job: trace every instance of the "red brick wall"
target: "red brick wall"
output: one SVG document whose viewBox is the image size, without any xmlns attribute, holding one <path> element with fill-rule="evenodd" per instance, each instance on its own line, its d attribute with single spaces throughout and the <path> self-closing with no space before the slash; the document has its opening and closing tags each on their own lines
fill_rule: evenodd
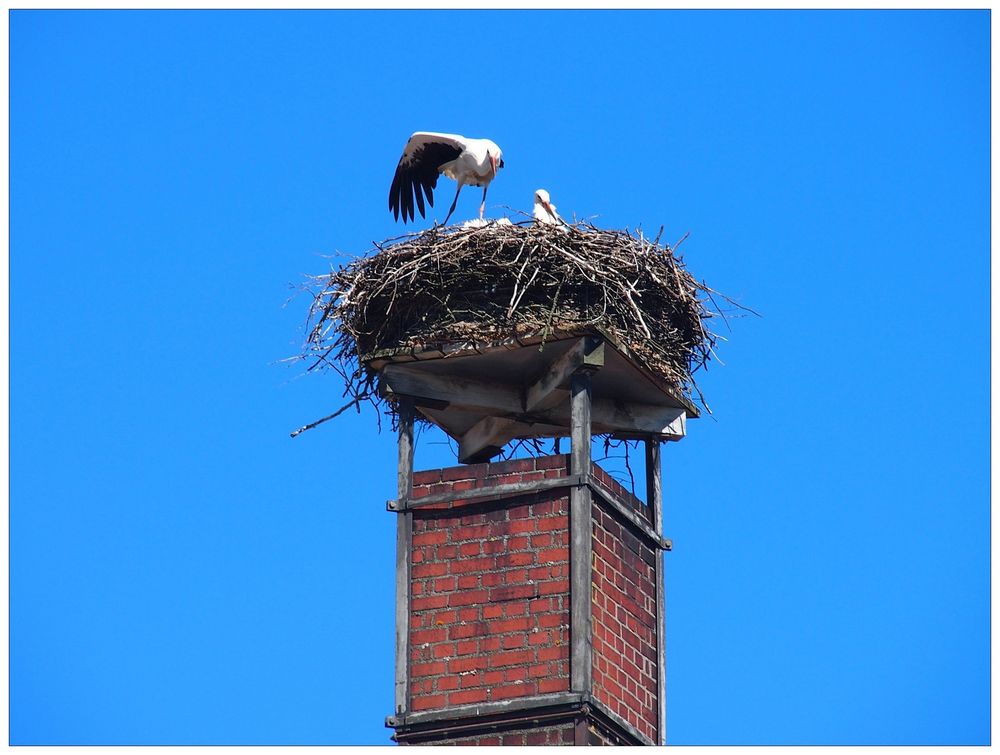
<svg viewBox="0 0 1000 755">
<path fill-rule="evenodd" d="M 420 711 L 569 690 L 570 631 L 568 490 L 562 489 L 509 500 L 463 500 L 414 510 L 411 585 L 409 710 Z M 656 550 L 634 534 L 599 496 L 593 496 L 594 697 L 654 742 L 657 736 Z M 508 483 L 567 476 L 568 457 L 563 455 L 424 471 L 414 474 L 414 498 Z M 484 734 L 446 742 L 457 744 L 550 744 L 572 735 L 572 728 L 552 727 L 515 732 Z M 594 464 L 595 482 L 648 519 L 648 508 Z"/>
<path fill-rule="evenodd" d="M 595 496 L 593 508 L 594 513 L 593 676 L 595 697 L 654 742 L 657 737 L 657 654 L 655 549 L 637 537 L 613 515 L 607 505 Z M 608 477 L 603 475 L 602 484 L 641 510 L 646 508 Z"/>
<path fill-rule="evenodd" d="M 424 710 L 569 690 L 569 604 L 568 491 L 559 489 L 521 498 L 515 507 L 504 501 L 455 501 L 452 508 L 425 508 L 414 511 L 411 582 L 412 600 L 410 620 L 410 711 Z M 465 466 L 415 473 L 414 498 L 499 484 L 566 476 L 567 457 L 563 455 Z"/>
</svg>

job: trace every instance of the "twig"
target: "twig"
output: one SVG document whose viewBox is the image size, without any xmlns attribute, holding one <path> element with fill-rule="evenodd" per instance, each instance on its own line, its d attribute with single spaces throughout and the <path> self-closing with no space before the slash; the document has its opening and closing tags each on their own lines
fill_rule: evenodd
<svg viewBox="0 0 1000 755">
<path fill-rule="evenodd" d="M 317 426 L 338 416 L 352 406 L 359 406 L 360 402 L 363 398 L 355 398 L 347 404 L 342 407 L 335 412 L 323 418 L 301 427 L 289 434 L 293 438 L 300 434 Z"/>
</svg>

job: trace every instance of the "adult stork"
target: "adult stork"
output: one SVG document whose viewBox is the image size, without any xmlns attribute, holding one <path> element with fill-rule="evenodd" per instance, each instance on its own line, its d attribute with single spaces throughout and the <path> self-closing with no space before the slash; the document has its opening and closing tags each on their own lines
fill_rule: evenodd
<svg viewBox="0 0 1000 755">
<path fill-rule="evenodd" d="M 490 139 L 470 139 L 459 135 L 429 132 L 416 132 L 409 139 L 397 166 L 389 192 L 389 208 L 398 222 L 401 212 L 404 223 L 415 218 L 414 199 L 421 217 L 425 217 L 424 194 L 429 205 L 433 208 L 433 193 L 439 174 L 443 174 L 457 182 L 457 190 L 444 224 L 448 222 L 455 209 L 462 187 L 466 185 L 483 186 L 483 196 L 478 218 L 483 219 L 488 186 L 504 163 L 501 148 Z"/>
</svg>

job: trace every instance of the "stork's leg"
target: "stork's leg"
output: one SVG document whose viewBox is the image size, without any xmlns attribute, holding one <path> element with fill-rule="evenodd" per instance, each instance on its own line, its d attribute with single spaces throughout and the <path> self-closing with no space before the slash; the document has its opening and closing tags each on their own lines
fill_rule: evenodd
<svg viewBox="0 0 1000 755">
<path fill-rule="evenodd" d="M 484 188 L 482 201 L 479 212 L 479 216 L 480 220 L 483 220 L 485 207 L 486 195 L 487 195 L 488 183 Z"/>
<path fill-rule="evenodd" d="M 456 207 L 458 198 L 463 185 L 460 181 L 458 185 L 455 196 L 447 215 L 442 225 L 447 225 L 450 218 Z"/>
</svg>

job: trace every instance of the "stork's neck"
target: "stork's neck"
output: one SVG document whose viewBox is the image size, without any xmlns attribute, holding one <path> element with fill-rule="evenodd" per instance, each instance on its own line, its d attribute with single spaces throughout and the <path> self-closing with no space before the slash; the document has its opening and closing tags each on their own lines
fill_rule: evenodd
<svg viewBox="0 0 1000 755">
<path fill-rule="evenodd" d="M 547 223 L 552 223 L 557 222 L 558 217 L 555 213 L 556 207 L 550 203 L 551 211 L 540 201 L 535 201 L 533 212 L 533 216 L 536 221 Z"/>
</svg>

